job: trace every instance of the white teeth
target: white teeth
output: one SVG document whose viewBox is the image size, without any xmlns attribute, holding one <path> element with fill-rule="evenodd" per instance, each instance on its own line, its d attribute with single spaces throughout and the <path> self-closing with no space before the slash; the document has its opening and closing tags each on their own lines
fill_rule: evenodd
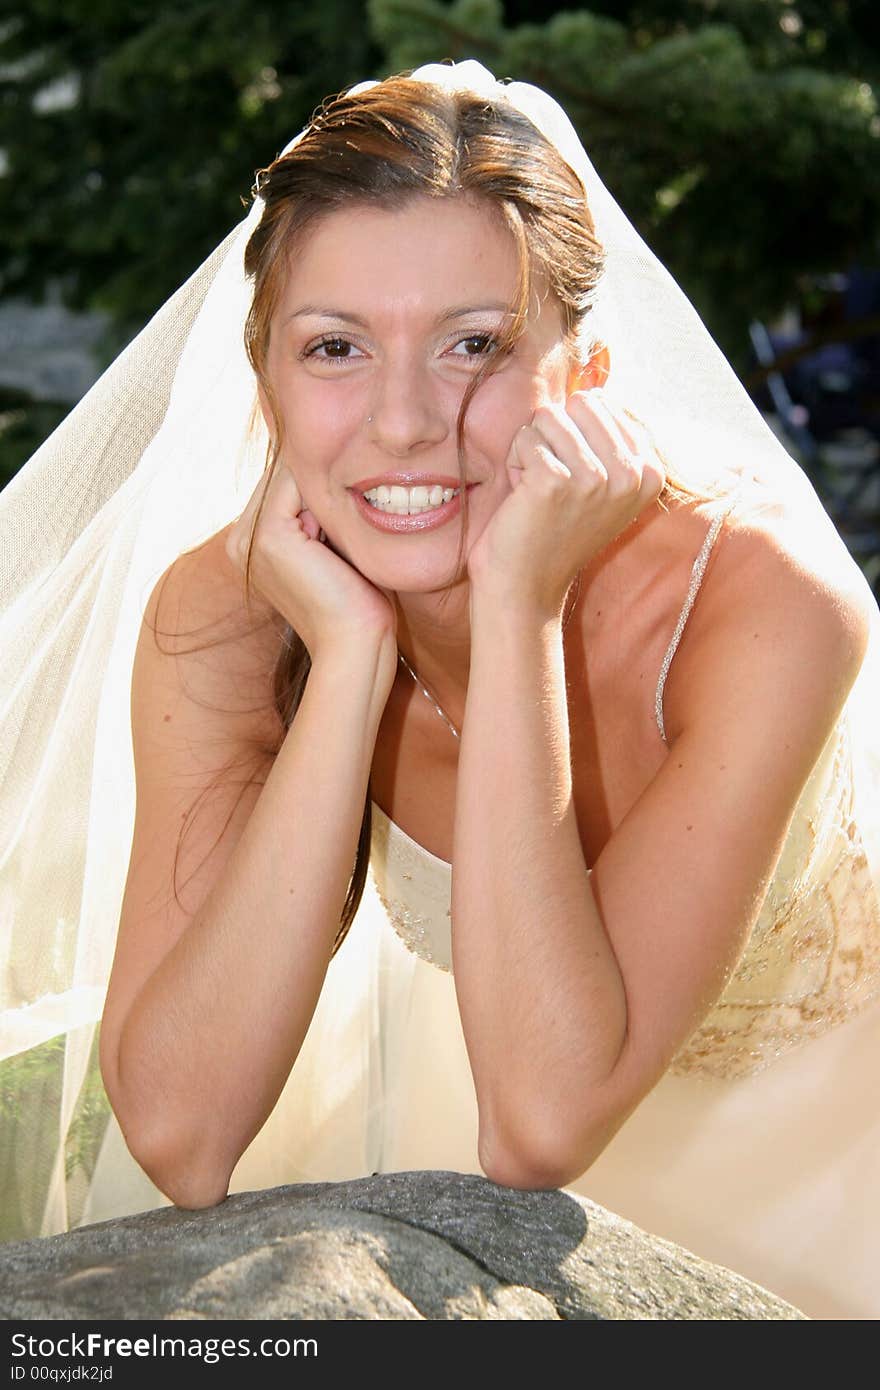
<svg viewBox="0 0 880 1390">
<path fill-rule="evenodd" d="M 443 488 L 439 483 L 429 487 L 423 485 L 408 487 L 397 485 L 380 485 L 365 492 L 364 496 L 375 508 L 397 515 L 414 515 L 434 509 L 448 502 L 459 493 L 460 488 Z"/>
</svg>

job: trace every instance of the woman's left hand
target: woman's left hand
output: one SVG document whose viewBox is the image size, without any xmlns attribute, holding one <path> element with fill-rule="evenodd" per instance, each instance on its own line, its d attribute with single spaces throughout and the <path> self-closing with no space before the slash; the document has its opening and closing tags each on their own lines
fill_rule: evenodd
<svg viewBox="0 0 880 1390">
<path fill-rule="evenodd" d="M 512 493 L 504 500 L 469 553 L 468 570 L 473 589 L 506 603 L 525 604 L 552 619 L 560 615 L 570 582 L 589 561 L 660 495 L 666 476 L 647 429 L 610 401 L 603 390 L 573 392 L 564 405 L 542 405 L 513 438 L 506 465 Z"/>
</svg>

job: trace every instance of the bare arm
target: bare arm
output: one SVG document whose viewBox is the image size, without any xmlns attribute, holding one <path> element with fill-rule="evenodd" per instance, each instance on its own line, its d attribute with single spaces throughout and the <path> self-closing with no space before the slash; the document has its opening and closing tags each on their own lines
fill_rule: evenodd
<svg viewBox="0 0 880 1390">
<path fill-rule="evenodd" d="M 209 705 L 190 696 L 200 668 L 190 659 L 161 655 L 146 625 L 137 651 L 132 702 L 138 799 L 134 840 L 114 966 L 102 1028 L 102 1066 L 107 1089 L 130 1149 L 158 1186 L 182 1206 L 204 1206 L 223 1199 L 236 1161 L 268 1117 L 298 1054 L 321 989 L 354 862 L 375 739 L 389 687 L 388 635 L 364 624 L 359 633 L 318 650 L 299 711 L 261 788 L 217 790 L 200 809 L 191 856 L 197 866 L 177 904 L 171 889 L 173 860 L 183 813 L 210 782 L 217 765 L 239 757 L 265 733 L 230 712 L 240 685 L 231 669 Z M 180 602 L 190 603 L 190 588 L 180 581 Z"/>
<path fill-rule="evenodd" d="M 588 877 L 577 833 L 571 793 L 567 712 L 559 621 L 522 611 L 515 622 L 494 603 L 474 603 L 472 660 L 460 760 L 454 848 L 453 941 L 456 987 L 479 1102 L 481 1160 L 489 1176 L 515 1186 L 557 1186 L 571 1181 L 586 1169 L 662 1073 L 722 990 L 747 940 L 781 848 L 794 806 L 861 662 L 867 633 L 864 597 L 826 586 L 764 545 L 745 543 L 728 551 L 727 562 L 737 603 L 705 604 L 703 634 L 681 658 L 669 757 L 612 836 Z"/>
<path fill-rule="evenodd" d="M 504 614 L 472 605 L 472 653 L 459 763 L 453 850 L 453 958 L 456 989 L 480 1110 L 480 1160 L 489 1176 L 505 1184 L 557 1186 L 565 1180 L 547 1160 L 573 1140 L 579 1155 L 579 1136 L 567 1134 L 577 1112 L 571 1097 L 591 1095 L 613 1070 L 627 1033 L 625 984 L 587 875 L 573 804 L 561 623 L 530 614 Z"/>
</svg>

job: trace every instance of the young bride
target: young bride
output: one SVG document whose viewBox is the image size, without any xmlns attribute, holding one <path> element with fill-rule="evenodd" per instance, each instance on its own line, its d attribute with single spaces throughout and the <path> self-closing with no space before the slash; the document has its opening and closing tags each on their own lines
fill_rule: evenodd
<svg viewBox="0 0 880 1390">
<path fill-rule="evenodd" d="M 198 514 L 207 540 L 176 546 L 145 595 L 130 688 L 137 810 L 100 1037 L 101 1068 L 113 1111 L 87 1179 L 82 1220 L 157 1204 L 213 1205 L 233 1189 L 408 1168 L 462 1168 L 514 1187 L 569 1187 L 772 1288 L 815 1316 L 876 1316 L 879 1117 L 869 1108 L 880 1035 L 876 809 L 863 800 L 878 611 L 811 490 L 754 414 L 699 322 L 601 187 L 557 107 L 533 88 L 501 86 L 474 64 L 365 85 L 329 104 L 260 178 L 244 254 L 248 298 L 211 301 L 221 270 L 190 334 L 154 453 L 173 464 L 163 496 Z M 238 304 L 269 457 L 248 501 L 212 528 L 202 488 L 227 494 L 242 403 L 209 324 L 235 318 Z M 156 570 L 159 510 L 137 530 Z"/>
</svg>

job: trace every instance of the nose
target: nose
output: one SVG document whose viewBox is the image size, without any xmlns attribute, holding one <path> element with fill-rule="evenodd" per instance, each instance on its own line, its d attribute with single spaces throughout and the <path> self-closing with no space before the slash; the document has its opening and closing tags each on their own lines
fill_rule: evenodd
<svg viewBox="0 0 880 1390">
<path fill-rule="evenodd" d="M 443 442 L 455 427 L 455 413 L 440 383 L 433 379 L 428 367 L 418 362 L 398 362 L 387 364 L 376 382 L 370 400 L 366 427 L 372 440 L 383 450 L 394 457 L 405 457 Z"/>
</svg>

